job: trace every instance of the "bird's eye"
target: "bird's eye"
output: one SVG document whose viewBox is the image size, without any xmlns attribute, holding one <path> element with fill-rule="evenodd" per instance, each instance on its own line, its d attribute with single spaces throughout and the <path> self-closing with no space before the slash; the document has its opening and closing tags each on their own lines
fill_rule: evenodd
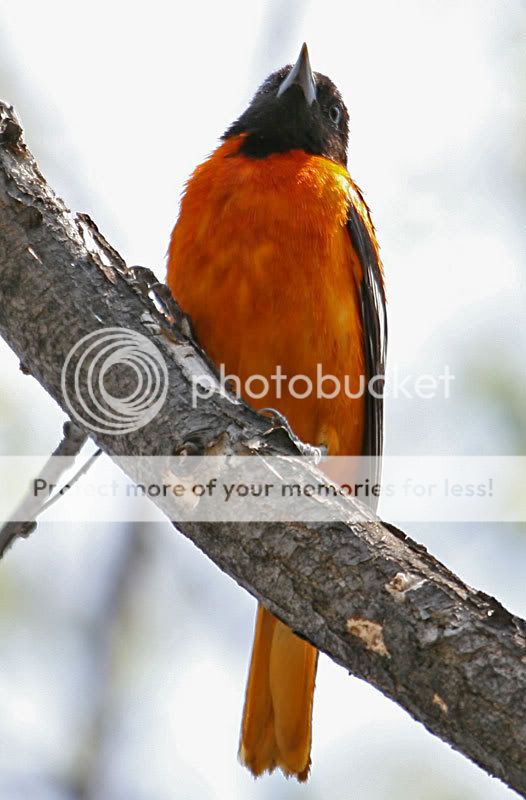
<svg viewBox="0 0 526 800">
<path fill-rule="evenodd" d="M 334 124 L 338 124 L 341 118 L 341 109 L 339 105 L 332 105 L 329 109 L 329 115 L 331 120 Z"/>
</svg>

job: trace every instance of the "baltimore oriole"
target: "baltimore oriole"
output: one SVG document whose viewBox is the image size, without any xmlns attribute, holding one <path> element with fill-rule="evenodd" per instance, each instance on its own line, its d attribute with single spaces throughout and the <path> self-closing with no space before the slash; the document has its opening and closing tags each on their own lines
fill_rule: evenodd
<svg viewBox="0 0 526 800">
<path fill-rule="evenodd" d="M 307 48 L 304 44 L 297 62 L 274 73 L 260 87 L 246 111 L 227 130 L 219 147 L 196 169 L 187 184 L 169 249 L 168 285 L 184 311 L 191 317 L 198 340 L 215 363 L 238 377 L 242 387 L 253 374 L 269 378 L 269 394 L 250 403 L 256 408 L 273 407 L 283 413 L 301 440 L 326 447 L 329 454 L 381 456 L 383 407 L 377 379 L 383 380 L 386 333 L 383 276 L 373 224 L 360 190 L 347 173 L 348 112 L 337 89 L 326 76 L 311 71 Z M 240 738 L 240 759 L 257 776 L 276 767 L 304 782 L 310 767 L 312 705 L 318 652 L 259 604 Z M 270 379 L 278 366 L 284 374 L 315 376 L 318 363 L 328 373 L 357 386 L 361 377 L 376 377 L 375 391 L 351 398 L 343 391 L 333 398 L 302 397 L 282 386 L 279 398 Z"/>
</svg>

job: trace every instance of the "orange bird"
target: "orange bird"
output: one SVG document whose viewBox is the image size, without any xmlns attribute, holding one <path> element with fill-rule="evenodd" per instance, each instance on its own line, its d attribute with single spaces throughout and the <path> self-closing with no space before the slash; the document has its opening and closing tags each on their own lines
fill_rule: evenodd
<svg viewBox="0 0 526 800">
<path fill-rule="evenodd" d="M 386 331 L 383 277 L 373 225 L 361 193 L 347 171 L 348 112 L 336 87 L 326 76 L 312 72 L 305 44 L 295 65 L 279 69 L 263 83 L 245 112 L 227 130 L 219 147 L 195 171 L 188 182 L 170 244 L 167 281 L 173 295 L 192 320 L 197 338 L 217 366 L 238 377 L 245 398 L 254 408 L 272 407 L 281 411 L 301 440 L 327 448 L 328 454 L 381 456 L 383 404 L 378 391 L 383 381 Z M 240 760 L 257 776 L 276 767 L 303 782 L 309 776 L 313 697 L 318 652 L 260 604 L 258 608 L 240 739 Z M 315 387 L 320 364 L 323 375 L 331 375 L 352 389 L 326 399 L 313 390 L 308 397 L 292 377 L 309 376 Z M 267 377 L 269 392 L 255 402 L 248 389 L 252 375 Z M 355 391 L 364 380 L 375 377 L 374 393 Z M 279 385 L 271 380 L 277 369 L 288 379 Z"/>
</svg>

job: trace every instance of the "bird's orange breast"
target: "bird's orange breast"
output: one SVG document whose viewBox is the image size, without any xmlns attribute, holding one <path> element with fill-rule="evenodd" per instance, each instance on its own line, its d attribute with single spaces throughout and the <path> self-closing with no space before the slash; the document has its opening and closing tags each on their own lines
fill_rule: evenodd
<svg viewBox="0 0 526 800">
<path fill-rule="evenodd" d="M 185 312 L 191 316 L 198 339 L 216 365 L 239 378 L 243 396 L 254 408 L 275 407 L 286 416 L 296 433 L 307 442 L 326 445 L 332 454 L 360 454 L 362 444 L 364 412 L 363 397 L 351 398 L 365 372 L 363 336 L 359 291 L 362 272 L 347 229 L 350 181 L 347 170 L 328 159 L 296 151 L 256 159 L 239 154 L 240 137 L 225 141 L 208 160 L 196 169 L 187 186 L 169 248 L 168 285 Z M 321 396 L 334 393 L 335 382 L 341 387 L 334 397 Z"/>
</svg>

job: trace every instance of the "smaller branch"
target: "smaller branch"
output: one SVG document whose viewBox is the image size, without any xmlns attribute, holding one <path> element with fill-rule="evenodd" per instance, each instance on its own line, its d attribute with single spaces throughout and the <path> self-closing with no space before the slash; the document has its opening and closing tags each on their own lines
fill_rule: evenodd
<svg viewBox="0 0 526 800">
<path fill-rule="evenodd" d="M 44 502 L 38 513 L 39 516 L 51 507 L 66 494 L 91 467 L 102 453 L 100 448 L 96 450 L 68 482 L 64 486 L 57 490 L 55 494 L 48 500 Z"/>
<path fill-rule="evenodd" d="M 6 522 L 0 530 L 0 560 L 7 551 L 18 538 L 26 538 L 35 530 L 37 517 L 65 493 L 66 488 L 58 491 L 51 499 L 37 498 L 32 489 L 28 491 L 13 514 L 14 520 Z M 61 476 L 71 467 L 87 439 L 87 434 L 71 421 L 67 421 L 63 428 L 63 438 L 31 485 L 33 487 L 36 480 L 42 479 L 48 484 L 56 485 Z M 69 483 L 67 488 L 71 487 L 89 468 L 100 452 L 98 450 L 79 471 Z"/>
</svg>

